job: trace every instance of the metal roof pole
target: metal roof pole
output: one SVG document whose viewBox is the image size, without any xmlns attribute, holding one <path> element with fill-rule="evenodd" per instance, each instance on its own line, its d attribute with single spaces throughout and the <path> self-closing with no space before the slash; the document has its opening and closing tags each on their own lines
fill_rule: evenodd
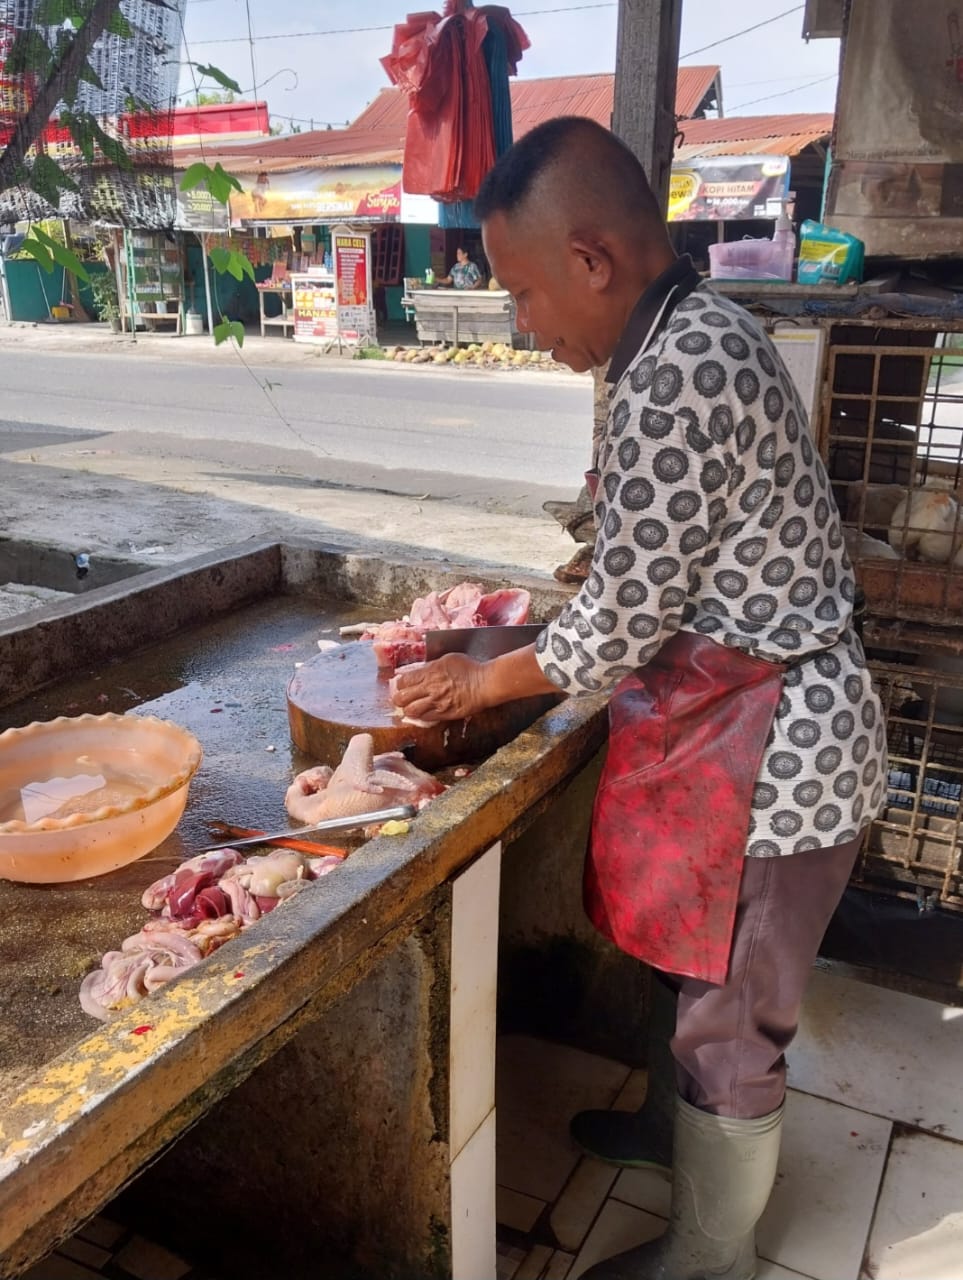
<svg viewBox="0 0 963 1280">
<path fill-rule="evenodd" d="M 675 100 L 679 52 L 682 0 L 620 0 L 619 4 L 612 130 L 630 147 L 640 160 L 663 210 L 667 207 L 669 182 L 675 133 Z"/>
</svg>

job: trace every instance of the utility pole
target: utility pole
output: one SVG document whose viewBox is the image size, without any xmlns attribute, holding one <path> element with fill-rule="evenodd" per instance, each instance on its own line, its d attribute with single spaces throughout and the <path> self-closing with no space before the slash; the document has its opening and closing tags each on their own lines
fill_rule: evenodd
<svg viewBox="0 0 963 1280">
<path fill-rule="evenodd" d="M 640 160 L 662 210 L 666 211 L 676 128 L 675 106 L 682 0 L 619 0 L 612 131 L 623 140 Z M 594 368 L 593 373 L 594 392 L 592 461 L 594 467 L 609 408 L 609 388 L 605 380 L 606 368 Z M 583 541 L 567 565 L 558 567 L 554 576 L 565 582 L 582 582 L 589 571 L 592 544 Z M 573 525 L 584 524 L 583 516 L 593 506 L 585 487 L 565 517 L 555 516 L 571 533 Z"/>
<path fill-rule="evenodd" d="M 675 106 L 682 0 L 620 0 L 618 17 L 614 103 L 612 129 L 634 152 L 642 164 L 663 210 L 667 208 L 673 146 L 676 129 Z"/>
</svg>

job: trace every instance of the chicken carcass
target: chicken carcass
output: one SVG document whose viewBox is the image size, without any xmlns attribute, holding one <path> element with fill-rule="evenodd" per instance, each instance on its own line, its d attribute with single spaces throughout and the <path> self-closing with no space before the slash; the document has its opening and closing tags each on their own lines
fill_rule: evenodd
<svg viewBox="0 0 963 1280">
<path fill-rule="evenodd" d="M 373 737 L 369 734 L 358 734 L 350 739 L 339 766 L 333 771 L 324 766 L 301 772 L 288 789 L 285 798 L 285 808 L 294 819 L 307 825 L 334 818 L 355 816 L 396 804 L 412 804 L 420 807 L 445 789 L 434 777 L 413 765 L 399 751 L 375 755 Z"/>
<path fill-rule="evenodd" d="M 963 541 L 959 505 L 953 495 L 947 491 L 923 488 L 915 490 L 900 502 L 893 513 L 888 535 L 891 546 L 904 554 L 915 551 L 920 558 L 935 563 L 944 563 L 951 560 Z"/>
<path fill-rule="evenodd" d="M 525 589 L 507 588 L 485 593 L 480 585 L 465 581 L 440 593 L 431 592 L 414 600 L 408 613 L 403 619 L 383 623 L 366 631 L 361 638 L 372 640 L 378 667 L 387 670 L 425 660 L 425 631 L 484 626 L 521 624 L 527 622 L 530 604 L 530 593 Z"/>
</svg>

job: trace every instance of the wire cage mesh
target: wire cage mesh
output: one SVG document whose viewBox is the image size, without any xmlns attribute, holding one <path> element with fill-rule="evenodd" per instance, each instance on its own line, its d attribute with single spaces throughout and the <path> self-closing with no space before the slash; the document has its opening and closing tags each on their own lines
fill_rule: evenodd
<svg viewBox="0 0 963 1280">
<path fill-rule="evenodd" d="M 889 767 L 885 809 L 870 829 L 854 878 L 854 883 L 917 899 L 921 906 L 936 904 L 963 911 L 963 871 L 960 866 L 963 829 L 963 633 L 881 621 L 868 621 L 865 635 L 870 666 L 880 693 L 887 724 Z"/>
<path fill-rule="evenodd" d="M 911 327 L 880 329 L 850 325 L 833 325 L 827 347 L 820 444 L 843 520 L 847 546 L 872 614 L 953 626 L 963 623 L 963 333 Z"/>
</svg>

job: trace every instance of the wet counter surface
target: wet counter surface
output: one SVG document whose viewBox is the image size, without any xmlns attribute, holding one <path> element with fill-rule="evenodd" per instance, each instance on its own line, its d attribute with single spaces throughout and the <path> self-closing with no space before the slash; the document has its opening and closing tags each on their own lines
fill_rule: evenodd
<svg viewBox="0 0 963 1280">
<path fill-rule="evenodd" d="M 215 819 L 267 829 L 287 825 L 282 797 L 295 771 L 311 763 L 290 745 L 285 690 L 296 664 L 316 655 L 318 639 L 336 638 L 339 625 L 369 618 L 372 607 L 301 594 L 275 595 L 56 685 L 0 711 L 0 729 L 62 714 L 127 710 L 171 719 L 196 733 L 206 753 L 175 835 L 151 855 L 107 876 L 60 886 L 33 887 L 0 881 L 0 1266 L 0 1277 L 16 1276 L 100 1207 L 150 1160 L 296 1034 L 304 1019 L 317 1018 L 374 958 L 417 926 L 433 893 L 497 841 L 512 841 L 598 751 L 606 734 L 604 700 L 596 697 L 563 701 L 419 813 L 408 834 L 356 843 L 346 865 L 268 915 L 195 967 L 102 1025 L 82 1012 L 77 995 L 82 977 L 148 918 L 139 900 L 145 887 L 210 840 L 206 823 Z"/>
<path fill-rule="evenodd" d="M 99 1025 L 80 1009 L 77 994 L 81 979 L 149 917 L 139 899 L 148 885 L 212 840 L 206 823 L 214 819 L 265 830 L 280 830 L 289 824 L 282 799 L 293 774 L 313 763 L 291 744 L 284 691 L 296 665 L 318 654 L 318 638 L 338 638 L 338 626 L 362 616 L 348 608 L 334 618 L 319 601 L 285 595 L 250 607 L 240 614 L 192 630 L 92 674 L 85 674 L 0 711 L 0 730 L 62 715 L 134 712 L 171 720 L 192 731 L 201 743 L 205 756 L 191 786 L 186 811 L 176 831 L 155 852 L 110 874 L 61 885 L 29 886 L 0 879 L 0 1102 L 1 1109 L 31 1072 Z"/>
</svg>

